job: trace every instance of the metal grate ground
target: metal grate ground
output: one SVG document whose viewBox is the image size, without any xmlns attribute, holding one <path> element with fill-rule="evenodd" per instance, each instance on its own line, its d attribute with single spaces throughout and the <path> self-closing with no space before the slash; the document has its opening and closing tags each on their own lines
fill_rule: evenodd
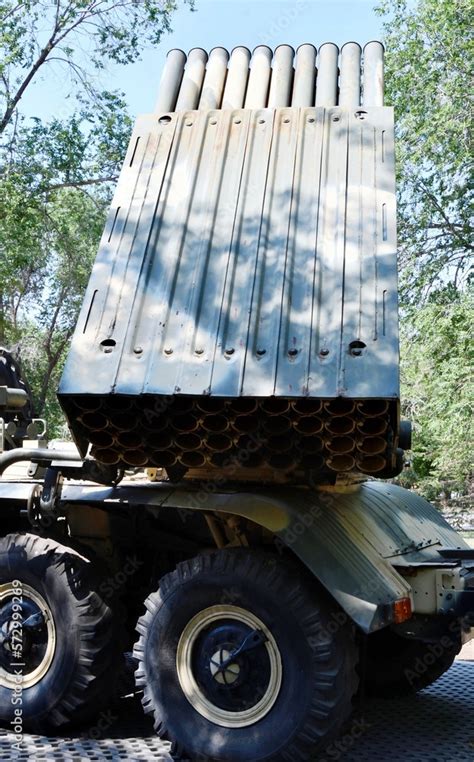
<svg viewBox="0 0 474 762">
<path fill-rule="evenodd" d="M 474 661 L 457 661 L 443 677 L 428 689 L 409 699 L 367 702 L 364 712 L 355 717 L 343 736 L 327 749 L 320 762 L 339 760 L 343 762 L 474 762 Z M 55 760 L 66 762 L 98 761 L 163 762 L 172 760 L 167 745 L 154 735 L 150 721 L 143 717 L 137 698 L 125 698 L 108 713 L 98 719 L 100 725 L 82 731 L 75 736 L 50 737 L 25 734 L 23 752 L 12 752 L 11 738 L 5 730 L 0 730 L 0 760 L 45 762 Z"/>
</svg>

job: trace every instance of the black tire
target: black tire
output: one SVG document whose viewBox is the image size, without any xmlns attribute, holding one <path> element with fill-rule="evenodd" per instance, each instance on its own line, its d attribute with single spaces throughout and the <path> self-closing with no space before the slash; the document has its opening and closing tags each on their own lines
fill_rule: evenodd
<svg viewBox="0 0 474 762">
<path fill-rule="evenodd" d="M 366 691 L 369 696 L 388 698 L 402 697 L 414 694 L 435 682 L 450 668 L 461 647 L 461 639 L 453 634 L 440 637 L 439 642 L 405 638 L 387 628 L 369 636 L 367 650 L 366 675 Z"/>
<path fill-rule="evenodd" d="M 36 683 L 21 689 L 22 722 L 26 729 L 45 731 L 45 727 L 57 727 L 73 721 L 81 722 L 97 716 L 106 706 L 115 689 L 122 662 L 122 645 L 117 614 L 113 605 L 100 591 L 100 576 L 96 576 L 91 561 L 79 552 L 54 541 L 29 534 L 12 534 L 0 539 L 0 593 L 3 585 L 3 602 L 0 598 L 0 631 L 5 635 L 13 620 L 13 599 L 8 592 L 14 579 L 21 583 L 22 603 L 16 618 L 21 617 L 22 624 L 35 609 L 35 596 L 45 603 L 54 635 L 49 632 L 46 617 L 35 631 L 22 626 L 25 633 L 22 646 L 29 661 L 23 671 L 26 682 L 32 677 L 35 664 L 44 652 L 44 660 L 35 666 L 39 669 L 43 666 L 45 672 L 36 676 Z M 13 643 L 12 639 L 0 643 L 2 673 L 0 677 L 0 720 L 9 724 L 14 716 L 16 694 L 15 687 L 10 687 L 11 678 L 4 672 Z M 55 647 L 50 646 L 55 637 Z"/>
<path fill-rule="evenodd" d="M 293 762 L 310 759 L 316 751 L 329 743 L 350 715 L 358 681 L 356 670 L 357 655 L 351 623 L 303 571 L 265 553 L 230 548 L 184 562 L 161 580 L 160 589 L 147 598 L 145 615 L 137 623 L 140 636 L 133 652 L 138 661 L 137 685 L 143 689 L 144 712 L 153 713 L 156 733 L 173 742 L 176 754 L 187 758 L 225 761 L 282 760 Z M 198 619 L 218 605 L 259 620 L 268 631 L 270 639 L 236 658 L 232 668 L 239 677 L 225 695 L 231 703 L 231 712 L 246 697 L 242 707 L 254 709 L 266 689 L 257 683 L 267 668 L 274 643 L 280 658 L 281 684 L 266 714 L 244 727 L 220 726 L 194 708 L 181 686 L 177 665 L 181 644 L 188 645 L 186 632 Z M 226 648 L 236 648 L 244 641 L 231 639 L 227 631 L 244 625 L 226 619 L 226 614 L 215 613 L 217 624 L 203 629 L 189 649 L 190 659 L 213 697 L 221 688 L 215 686 L 209 654 L 219 654 L 219 662 L 228 654 L 219 638 L 228 638 Z M 213 645 L 206 651 L 206 641 Z"/>
</svg>

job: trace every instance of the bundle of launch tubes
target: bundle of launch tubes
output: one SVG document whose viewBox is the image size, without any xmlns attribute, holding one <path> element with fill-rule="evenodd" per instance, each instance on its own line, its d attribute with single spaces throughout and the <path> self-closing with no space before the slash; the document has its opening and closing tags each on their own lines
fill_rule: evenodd
<svg viewBox="0 0 474 762">
<path fill-rule="evenodd" d="M 101 463 L 123 467 L 155 467 L 170 468 L 179 464 L 187 469 L 211 468 L 215 469 L 267 467 L 281 471 L 320 471 L 324 468 L 336 473 L 356 470 L 368 474 L 379 474 L 391 465 L 393 434 L 393 414 L 387 401 L 377 399 L 356 401 L 340 398 L 325 401 L 307 398 L 292 399 L 277 397 L 262 399 L 244 397 L 231 399 L 182 397 L 138 398 L 117 395 L 104 398 L 85 396 L 74 400 L 75 415 L 85 437 L 92 445 L 92 455 Z"/>
<path fill-rule="evenodd" d="M 187 57 L 182 50 L 174 49 L 169 52 L 161 80 L 155 113 L 196 109 L 202 111 L 219 109 L 338 106 L 352 108 L 360 106 L 383 106 L 383 45 L 376 40 L 365 44 L 363 51 L 357 42 L 348 42 L 340 48 L 330 41 L 317 48 L 311 44 L 303 44 L 295 51 L 290 45 L 280 45 L 273 51 L 265 45 L 257 46 L 252 53 L 244 46 L 235 47 L 230 54 L 225 48 L 216 47 L 208 54 L 201 48 L 192 48 Z"/>
</svg>

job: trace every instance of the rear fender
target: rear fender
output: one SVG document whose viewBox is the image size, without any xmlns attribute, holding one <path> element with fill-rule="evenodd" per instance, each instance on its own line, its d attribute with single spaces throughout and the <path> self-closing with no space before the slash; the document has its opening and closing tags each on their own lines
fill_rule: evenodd
<svg viewBox="0 0 474 762">
<path fill-rule="evenodd" d="M 394 605 L 397 601 L 411 601 L 411 588 L 409 583 L 398 573 L 366 534 L 360 522 L 351 520 L 355 505 L 371 499 L 366 495 L 368 486 L 364 485 L 355 492 L 345 494 L 307 491 L 303 489 L 266 490 L 258 493 L 235 493 L 207 496 L 204 506 L 197 505 L 191 492 L 178 490 L 170 495 L 169 504 L 183 508 L 212 510 L 218 513 L 229 513 L 247 518 L 271 531 L 277 538 L 277 546 L 289 548 L 329 592 L 349 617 L 366 633 L 382 628 L 396 620 Z"/>
<path fill-rule="evenodd" d="M 277 546 L 289 548 L 329 592 L 345 612 L 366 634 L 411 617 L 414 605 L 409 569 L 426 566 L 439 567 L 456 565 L 442 556 L 443 548 L 470 548 L 442 517 L 436 509 L 416 494 L 386 482 L 368 481 L 346 492 L 322 491 L 284 486 L 248 491 L 240 489 L 228 490 L 225 485 L 212 484 L 199 486 L 187 485 L 172 486 L 168 483 L 141 485 L 123 483 L 115 488 L 64 485 L 62 496 L 65 502 L 80 502 L 135 506 L 203 511 L 241 516 L 267 529 L 275 536 Z"/>
</svg>

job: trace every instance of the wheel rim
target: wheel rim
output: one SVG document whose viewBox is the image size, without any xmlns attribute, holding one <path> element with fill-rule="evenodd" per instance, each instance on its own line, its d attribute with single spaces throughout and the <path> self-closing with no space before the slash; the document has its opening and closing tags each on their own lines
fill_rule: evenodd
<svg viewBox="0 0 474 762">
<path fill-rule="evenodd" d="M 177 673 L 182 690 L 194 709 L 211 722 L 222 727 L 245 727 L 258 722 L 271 710 L 279 694 L 282 681 L 282 664 L 279 649 L 271 632 L 255 614 L 234 605 L 216 605 L 203 610 L 193 617 L 183 631 L 178 644 L 176 660 Z"/>
<path fill-rule="evenodd" d="M 17 587 L 10 583 L 0 584 L 0 686 L 12 689 L 20 687 L 25 689 L 36 685 L 47 673 L 53 660 L 56 647 L 56 629 L 51 610 L 42 596 L 29 585 L 22 583 Z"/>
</svg>

